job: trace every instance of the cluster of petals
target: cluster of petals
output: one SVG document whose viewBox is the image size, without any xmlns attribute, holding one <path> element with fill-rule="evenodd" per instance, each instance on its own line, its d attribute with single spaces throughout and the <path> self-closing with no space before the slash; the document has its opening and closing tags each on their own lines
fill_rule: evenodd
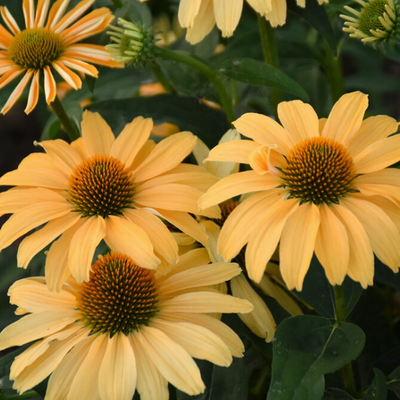
<svg viewBox="0 0 400 400">
<path fill-rule="evenodd" d="M 191 153 L 197 138 L 189 132 L 179 132 L 157 143 L 149 139 L 153 125 L 152 119 L 138 117 L 128 123 L 116 138 L 108 125 L 99 114 L 85 111 L 82 123 L 82 137 L 70 144 L 60 139 L 39 143 L 46 153 L 32 153 L 23 160 L 17 169 L 6 174 L 0 178 L 0 185 L 16 186 L 0 195 L 0 214 L 13 214 L 0 229 L 0 249 L 7 247 L 20 237 L 39 227 L 36 231 L 23 239 L 18 250 L 18 266 L 25 268 L 36 254 L 51 243 L 46 259 L 45 271 L 48 285 L 53 290 L 59 290 L 71 273 L 78 282 L 88 280 L 90 268 L 95 250 L 102 240 L 115 252 L 128 255 L 141 267 L 162 271 L 178 260 L 178 245 L 162 218 L 201 243 L 206 243 L 206 235 L 204 231 L 190 214 L 198 214 L 197 200 L 217 179 L 200 167 L 181 162 Z M 102 215 L 85 216 L 70 202 L 69 191 L 71 177 L 82 164 L 100 155 L 118 161 L 125 169 L 134 187 L 131 205 L 126 207 L 117 215 Z M 212 207 L 202 214 L 214 218 L 219 216 L 219 207 Z"/>
<path fill-rule="evenodd" d="M 233 123 L 240 133 L 253 140 L 233 141 L 219 145 L 211 150 L 208 160 L 217 161 L 237 162 L 249 165 L 250 170 L 231 175 L 219 181 L 199 201 L 200 207 L 205 208 L 247 192 L 247 198 L 231 213 L 221 230 L 218 243 L 218 252 L 227 260 L 233 259 L 246 244 L 246 266 L 249 277 L 258 283 L 261 279 L 267 263 L 279 244 L 281 274 L 289 289 L 301 290 L 314 252 L 325 270 L 328 280 L 332 285 L 341 284 L 347 274 L 364 287 L 373 284 L 374 268 L 374 254 L 396 273 L 400 264 L 400 171 L 395 168 L 387 168 L 400 160 L 400 135 L 396 135 L 398 124 L 393 118 L 381 115 L 363 119 L 368 103 L 367 96 L 358 91 L 342 96 L 334 106 L 327 119 L 319 119 L 312 107 L 300 101 L 283 102 L 277 107 L 281 125 L 269 117 L 253 113 L 245 114 Z M 343 147 L 351 158 L 355 174 L 351 190 L 334 203 L 301 202 L 299 198 L 291 198 L 281 174 L 281 169 L 285 164 L 285 156 L 297 145 L 311 138 L 326 138 Z"/>
<path fill-rule="evenodd" d="M 111 337 L 105 333 L 92 333 L 82 318 L 77 297 L 82 287 L 71 276 L 58 293 L 50 291 L 43 276 L 19 280 L 9 288 L 10 302 L 18 306 L 17 313 L 24 316 L 18 321 L 4 329 L 0 336 L 0 350 L 14 346 L 19 346 L 36 341 L 16 358 L 11 367 L 11 377 L 18 392 L 22 393 L 38 384 L 50 375 L 45 400 L 67 399 L 82 400 L 94 399 L 105 400 L 131 400 L 137 389 L 142 400 L 165 400 L 169 398 L 168 382 L 189 395 L 201 394 L 205 388 L 199 369 L 192 357 L 207 360 L 219 366 L 230 366 L 233 357 L 242 357 L 244 345 L 234 331 L 219 320 L 205 313 L 247 313 L 253 308 L 249 302 L 218 292 L 210 286 L 230 279 L 241 273 L 237 264 L 219 263 L 211 264 L 206 250 L 202 248 L 193 250 L 183 255 L 177 264 L 171 265 L 170 271 L 166 276 L 154 271 L 154 278 L 158 299 L 158 312 L 147 324 L 128 334 L 118 333 Z"/>
<path fill-rule="evenodd" d="M 112 67 L 121 67 L 122 65 L 112 60 L 109 53 L 103 46 L 79 42 L 103 31 L 114 18 L 109 9 L 104 7 L 94 10 L 85 16 L 80 18 L 93 4 L 96 0 L 82 0 L 73 9 L 65 13 L 71 0 L 58 0 L 50 7 L 50 0 L 39 0 L 35 9 L 34 0 L 23 0 L 23 10 L 25 22 L 25 29 L 21 29 L 5 5 L 0 8 L 0 12 L 7 29 L 0 24 L 0 89 L 22 75 L 24 75 L 11 94 L 1 111 L 4 115 L 14 105 L 30 81 L 28 101 L 25 110 L 27 114 L 33 110 L 38 102 L 40 80 L 43 79 L 45 96 L 47 104 L 54 101 L 56 94 L 56 83 L 53 73 L 52 68 L 70 85 L 75 89 L 79 89 L 82 84 L 81 78 L 74 70 L 97 78 L 98 70 L 90 63 Z M 60 39 L 62 46 L 62 53 L 41 68 L 30 68 L 19 65 L 13 60 L 9 50 L 14 41 L 24 32 L 40 28 L 50 32 Z M 37 48 L 36 55 L 32 53 L 32 49 L 25 49 L 33 58 L 42 56 Z"/>
<path fill-rule="evenodd" d="M 181 26 L 188 29 L 186 38 L 190 43 L 195 44 L 201 41 L 212 30 L 215 25 L 221 30 L 224 37 L 232 36 L 239 22 L 244 4 L 244 0 L 180 0 L 178 15 Z M 247 0 L 247 3 L 258 13 L 269 21 L 272 27 L 284 25 L 286 21 L 287 7 L 286 0 Z M 296 0 L 299 6 L 305 7 L 305 0 Z M 328 0 L 317 0 L 321 4 Z"/>
</svg>

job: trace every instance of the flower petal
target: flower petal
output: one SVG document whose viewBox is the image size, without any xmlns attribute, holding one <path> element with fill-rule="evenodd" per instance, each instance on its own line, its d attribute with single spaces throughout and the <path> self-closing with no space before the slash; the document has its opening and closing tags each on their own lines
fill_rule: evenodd
<svg viewBox="0 0 400 400">
<path fill-rule="evenodd" d="M 241 16 L 242 12 L 243 4 L 243 0 L 214 0 L 214 11 L 215 15 L 216 23 L 218 27 L 222 32 L 222 37 L 228 37 L 233 35 L 233 33 L 237 26 Z"/>
<path fill-rule="evenodd" d="M 281 262 L 280 267 L 283 279 L 290 290 L 295 288 L 299 291 L 302 291 L 303 281 L 308 270 L 313 254 L 320 221 L 320 217 L 318 207 L 312 203 L 305 203 L 298 208 L 287 220 L 282 232 L 280 247 L 280 256 Z"/>
<path fill-rule="evenodd" d="M 33 77 L 29 91 L 28 101 L 26 107 L 24 111 L 27 115 L 28 114 L 36 107 L 39 97 L 39 81 L 40 75 L 39 71 L 35 71 Z"/>
<path fill-rule="evenodd" d="M 32 77 L 33 73 L 33 71 L 32 70 L 28 70 L 23 77 L 9 97 L 7 101 L 0 112 L 3 114 L 6 114 L 16 102 L 22 94 L 25 88 Z"/>
</svg>

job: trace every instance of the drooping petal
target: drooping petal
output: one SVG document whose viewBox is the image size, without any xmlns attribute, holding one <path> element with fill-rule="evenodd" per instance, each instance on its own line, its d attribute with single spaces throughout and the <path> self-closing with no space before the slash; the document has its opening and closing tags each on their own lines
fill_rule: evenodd
<svg viewBox="0 0 400 400">
<path fill-rule="evenodd" d="M 81 88 L 82 84 L 82 81 L 80 77 L 75 73 L 68 68 L 59 60 L 52 62 L 52 66 L 68 84 L 76 90 Z"/>
<path fill-rule="evenodd" d="M 206 389 L 200 375 L 200 371 L 192 358 L 184 349 L 159 330 L 148 326 L 137 333 L 137 337 L 141 344 L 142 348 L 146 354 L 154 363 L 159 372 L 171 383 L 180 390 L 190 395 L 196 395 L 201 393 Z"/>
<path fill-rule="evenodd" d="M 217 26 L 222 32 L 222 37 L 228 37 L 233 35 L 233 33 L 237 26 L 241 16 L 242 12 L 243 4 L 243 0 L 214 0 L 214 12 Z"/>
<path fill-rule="evenodd" d="M 99 216 L 87 218 L 80 228 L 75 233 L 71 241 L 69 249 L 68 262 L 71 273 L 78 283 L 89 280 L 89 274 L 95 250 L 100 242 L 106 235 L 106 224 L 103 218 Z"/>
<path fill-rule="evenodd" d="M 6 103 L 0 112 L 3 114 L 6 114 L 16 102 L 19 99 L 30 80 L 32 78 L 33 72 L 32 70 L 28 70 L 23 77 L 9 97 Z"/>
<path fill-rule="evenodd" d="M 99 374 L 99 393 L 102 400 L 131 400 L 135 392 L 137 371 L 136 368 L 136 362 L 134 352 L 127 336 L 123 334 L 118 334 L 107 340 L 107 348 L 100 367 Z"/>
<path fill-rule="evenodd" d="M 181 26 L 186 28 L 188 27 L 192 27 L 196 16 L 199 12 L 201 6 L 204 1 L 202 0 L 181 0 L 179 7 L 178 15 L 179 21 Z"/>
<path fill-rule="evenodd" d="M 341 285 L 347 273 L 349 262 L 350 253 L 348 236 L 345 227 L 335 215 L 331 209 L 335 207 L 335 205 L 330 206 L 324 205 L 319 205 L 320 215 L 320 225 L 315 244 L 315 254 L 325 270 L 326 275 L 331 285 Z"/>
<path fill-rule="evenodd" d="M 26 107 L 24 111 L 27 115 L 28 114 L 34 109 L 37 104 L 39 97 L 39 83 L 40 73 L 39 71 L 35 71 L 33 77 L 29 91 L 29 94 L 27 103 Z"/>
<path fill-rule="evenodd" d="M 151 269 L 156 269 L 160 261 L 154 253 L 152 244 L 149 238 L 143 229 L 134 223 L 124 218 L 113 216 L 109 216 L 106 220 L 106 233 L 105 240 L 109 247 L 115 252 L 125 254 L 133 259 L 134 262 L 141 267 Z"/>
<path fill-rule="evenodd" d="M 193 45 L 201 41 L 205 36 L 209 34 L 215 25 L 214 5 L 213 0 L 203 0 L 203 5 L 195 17 L 193 24 L 187 28 L 186 40 Z"/>
<path fill-rule="evenodd" d="M 320 217 L 318 207 L 312 203 L 307 203 L 300 206 L 287 220 L 282 232 L 280 247 L 280 256 L 281 262 L 280 267 L 283 279 L 290 290 L 295 288 L 299 291 L 302 291 L 303 281 L 309 267 L 314 250 L 316 237 L 318 232 L 320 221 Z"/>
</svg>

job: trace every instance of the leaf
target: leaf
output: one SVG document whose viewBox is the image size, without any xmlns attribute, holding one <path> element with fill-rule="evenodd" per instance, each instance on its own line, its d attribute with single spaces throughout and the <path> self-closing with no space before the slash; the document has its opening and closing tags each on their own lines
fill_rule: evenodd
<svg viewBox="0 0 400 400">
<path fill-rule="evenodd" d="M 337 40 L 328 16 L 324 6 L 318 4 L 317 0 L 306 0 L 306 7 L 303 8 L 299 7 L 293 0 L 288 2 L 288 10 L 289 10 L 299 15 L 304 19 L 322 35 L 327 41 L 334 55 L 338 54 L 337 53 Z"/>
<path fill-rule="evenodd" d="M 272 87 L 294 95 L 305 101 L 309 101 L 309 96 L 299 84 L 279 69 L 263 62 L 247 58 L 234 58 L 223 61 L 220 65 L 219 71 L 234 80 L 254 85 Z"/>
<path fill-rule="evenodd" d="M 346 392 L 340 389 L 334 388 L 328 388 L 325 392 L 323 399 L 324 400 L 353 400 L 353 397 L 351 396 Z"/>
<path fill-rule="evenodd" d="M 327 279 L 323 268 L 316 257 L 314 256 L 311 262 L 310 268 L 305 278 L 302 291 L 295 293 L 318 312 L 322 316 L 329 318 L 335 318 L 335 301 L 332 287 Z M 343 289 L 346 314 L 348 316 L 357 303 L 363 291 L 362 286 L 358 283 L 353 281 L 348 277 L 346 277 L 342 285 Z"/>
<path fill-rule="evenodd" d="M 387 387 L 385 375 L 384 376 L 383 372 L 378 369 L 374 368 L 374 373 L 375 375 L 373 380 L 370 386 L 365 394 L 362 399 L 365 400 L 387 399 Z"/>
<path fill-rule="evenodd" d="M 147 4 L 136 1 L 127 1 L 124 6 L 116 10 L 113 14 L 118 18 L 123 18 L 129 20 L 133 22 L 139 22 L 143 24 L 147 27 L 152 27 L 152 16 L 149 8 Z"/>
<path fill-rule="evenodd" d="M 334 372 L 356 358 L 362 351 L 365 341 L 365 334 L 358 326 L 348 323 L 336 323 L 324 318 L 312 316 L 295 316 L 285 320 L 278 326 L 273 346 L 272 380 L 267 400 L 321 400 L 324 393 L 324 374 Z"/>
<path fill-rule="evenodd" d="M 157 96 L 104 101 L 93 103 L 88 106 L 89 110 L 98 112 L 104 117 L 115 133 L 120 132 L 125 125 L 137 116 L 149 117 L 153 118 L 155 124 L 167 122 L 173 123 L 179 126 L 181 130 L 186 130 L 190 131 L 201 138 L 210 148 L 215 146 L 221 137 L 229 128 L 225 114 L 220 111 L 209 108 L 193 98 L 183 97 L 171 94 Z"/>
<path fill-rule="evenodd" d="M 387 385 L 390 390 L 395 393 L 395 394 L 400 400 L 400 367 L 399 365 L 387 378 Z"/>
</svg>

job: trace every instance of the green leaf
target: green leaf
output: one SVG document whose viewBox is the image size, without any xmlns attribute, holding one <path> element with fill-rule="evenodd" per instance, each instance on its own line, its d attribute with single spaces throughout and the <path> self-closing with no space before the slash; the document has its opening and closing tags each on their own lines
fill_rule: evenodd
<svg viewBox="0 0 400 400">
<path fill-rule="evenodd" d="M 167 94 L 158 96 L 104 101 L 93 103 L 88 106 L 89 110 L 99 112 L 107 121 L 115 133 L 120 132 L 124 126 L 137 116 L 149 117 L 153 118 L 155 124 L 167 122 L 173 123 L 179 126 L 181 130 L 186 130 L 190 131 L 201 138 L 210 148 L 216 145 L 221 137 L 229 128 L 225 114 L 218 110 L 211 109 L 192 98 L 176 96 L 178 95 Z"/>
<path fill-rule="evenodd" d="M 387 385 L 390 390 L 395 393 L 395 394 L 400 400 L 400 367 L 399 365 L 387 378 Z"/>
<path fill-rule="evenodd" d="M 249 84 L 275 88 L 294 95 L 305 101 L 309 101 L 309 96 L 299 84 L 279 69 L 263 62 L 247 58 L 234 58 L 223 61 L 220 65 L 219 71 L 232 79 Z"/>
<path fill-rule="evenodd" d="M 305 278 L 302 291 L 295 293 L 308 304 L 314 308 L 320 315 L 329 318 L 335 318 L 335 303 L 333 289 L 327 279 L 323 268 L 316 257 L 313 257 L 309 270 Z M 347 276 L 342 284 L 344 293 L 346 316 L 348 316 L 357 303 L 363 291 L 362 286 L 358 283 L 353 281 Z"/>
<path fill-rule="evenodd" d="M 357 357 L 363 349 L 365 341 L 365 334 L 358 326 L 348 323 L 338 324 L 327 319 L 313 316 L 295 316 L 285 320 L 278 326 L 273 346 L 272 380 L 267 400 L 321 400 L 324 393 L 324 374 L 331 373 L 336 371 Z"/>
<path fill-rule="evenodd" d="M 133 22 L 139 22 L 143 24 L 148 27 L 152 27 L 152 16 L 149 8 L 147 4 L 136 1 L 127 1 L 124 6 L 116 10 L 113 14 L 118 18 L 122 18 L 127 19 Z"/>
<path fill-rule="evenodd" d="M 346 392 L 340 389 L 336 388 L 328 388 L 325 392 L 323 399 L 324 400 L 353 400 L 353 397 L 351 396 Z"/>
<path fill-rule="evenodd" d="M 383 372 L 378 369 L 374 369 L 374 373 L 375 375 L 373 380 L 370 386 L 365 394 L 362 399 L 365 400 L 369 400 L 386 399 L 387 397 L 387 387 L 385 375 L 384 376 Z"/>
<path fill-rule="evenodd" d="M 289 10 L 299 15 L 304 19 L 322 35 L 327 41 L 334 55 L 338 54 L 337 53 L 337 40 L 328 16 L 324 6 L 318 4 L 317 0 L 307 0 L 307 6 L 303 8 L 298 6 L 293 0 L 288 2 L 288 10 Z"/>
</svg>

